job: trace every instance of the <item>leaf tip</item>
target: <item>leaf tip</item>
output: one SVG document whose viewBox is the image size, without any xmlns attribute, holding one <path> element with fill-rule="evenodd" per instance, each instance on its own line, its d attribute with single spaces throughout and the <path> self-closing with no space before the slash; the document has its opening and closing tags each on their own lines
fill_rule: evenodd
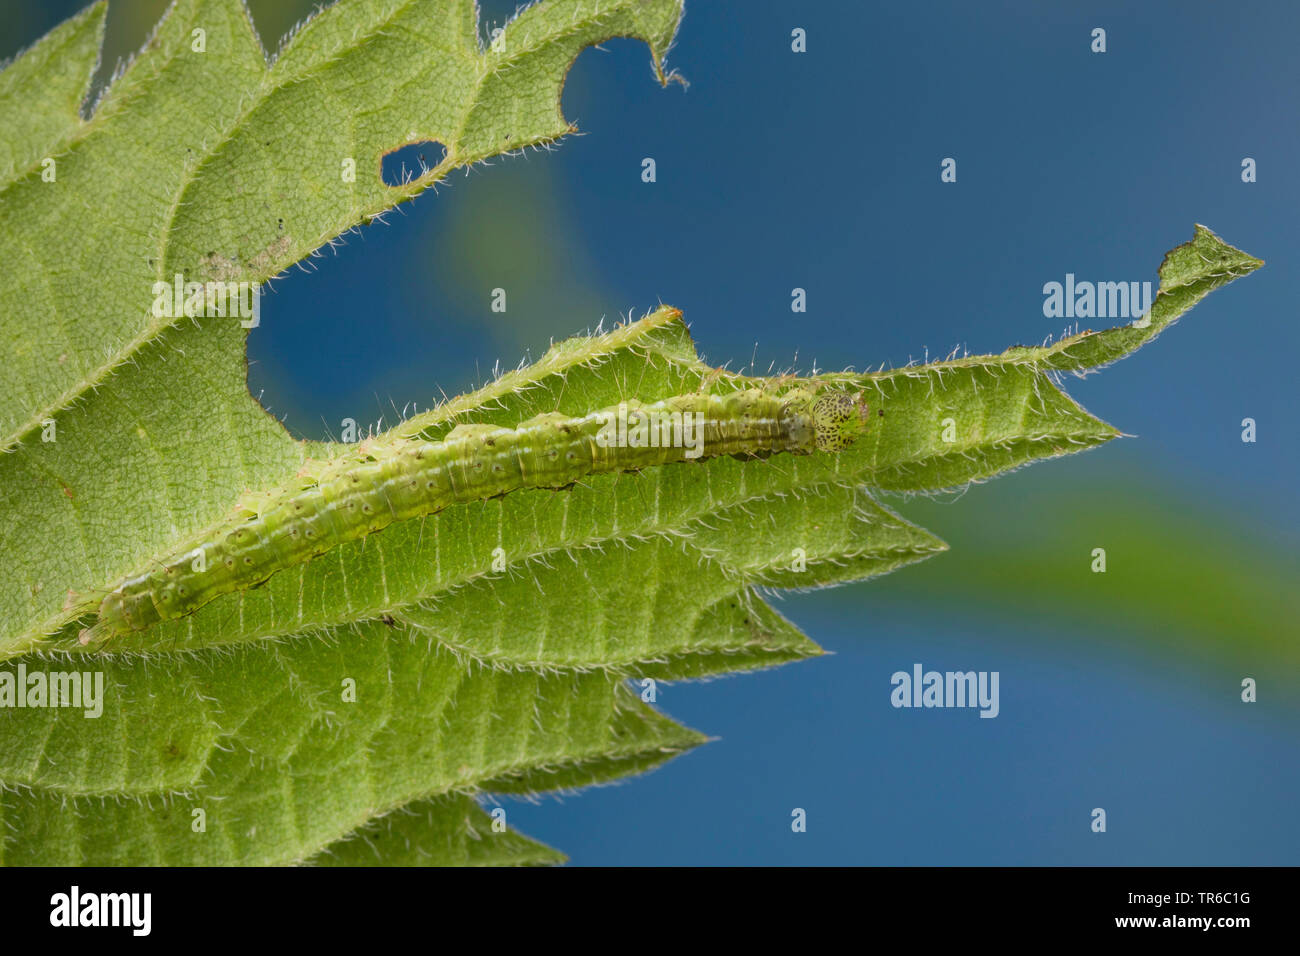
<svg viewBox="0 0 1300 956">
<path fill-rule="evenodd" d="M 1264 265 L 1264 261 L 1248 254 L 1228 244 L 1206 226 L 1196 222 L 1192 239 L 1167 252 L 1159 268 L 1160 289 L 1162 293 L 1208 280 L 1216 280 L 1215 285 L 1250 273 Z"/>
</svg>

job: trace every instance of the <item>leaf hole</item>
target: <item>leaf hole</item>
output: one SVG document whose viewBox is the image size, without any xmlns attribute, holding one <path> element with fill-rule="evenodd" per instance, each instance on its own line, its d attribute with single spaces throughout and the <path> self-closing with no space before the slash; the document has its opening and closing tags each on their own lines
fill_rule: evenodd
<svg viewBox="0 0 1300 956">
<path fill-rule="evenodd" d="M 446 148 L 439 142 L 432 140 L 426 140 L 405 145 L 383 155 L 381 159 L 381 174 L 384 184 L 390 187 L 404 186 L 423 177 L 441 164 L 446 156 Z"/>
</svg>

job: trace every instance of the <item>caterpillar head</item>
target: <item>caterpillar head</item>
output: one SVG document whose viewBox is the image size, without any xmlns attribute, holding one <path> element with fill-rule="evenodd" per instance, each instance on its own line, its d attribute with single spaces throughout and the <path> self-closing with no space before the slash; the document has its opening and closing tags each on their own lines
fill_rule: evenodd
<svg viewBox="0 0 1300 956">
<path fill-rule="evenodd" d="M 869 409 L 862 394 L 836 390 L 823 391 L 813 400 L 811 409 L 816 446 L 818 450 L 836 452 L 842 450 L 855 442 L 867 430 L 869 419 Z"/>
</svg>

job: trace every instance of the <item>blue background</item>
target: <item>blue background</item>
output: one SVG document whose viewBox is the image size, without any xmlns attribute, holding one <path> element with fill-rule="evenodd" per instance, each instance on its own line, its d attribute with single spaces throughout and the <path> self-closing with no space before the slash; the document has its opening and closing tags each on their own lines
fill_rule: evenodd
<svg viewBox="0 0 1300 956">
<path fill-rule="evenodd" d="M 1162 255 L 1202 223 L 1269 265 L 1210 296 L 1171 331 L 1129 360 L 1067 388 L 1091 412 L 1135 436 L 941 499 L 887 502 L 952 544 L 952 552 L 874 582 L 780 599 L 779 608 L 834 655 L 754 675 L 659 688 L 663 710 L 718 739 L 644 777 L 562 799 L 508 803 L 511 824 L 588 864 L 1300 864 L 1299 682 L 1296 636 L 1296 272 L 1300 5 L 1289 2 L 1002 3 L 693 2 L 669 61 L 691 84 L 658 88 L 643 44 L 615 40 L 578 58 L 562 102 L 585 135 L 460 174 L 277 282 L 249 341 L 251 390 L 299 436 L 337 436 L 342 418 L 392 425 L 399 409 L 458 392 L 557 339 L 664 302 L 683 308 L 703 354 L 716 364 L 817 368 L 892 366 L 961 348 L 984 353 L 1061 334 L 1063 321 L 1042 316 L 1042 285 L 1072 272 L 1082 280 L 1152 280 Z M 1001 716 L 981 721 L 973 711 L 892 709 L 888 676 L 917 662 L 934 669 L 1001 672 Z M 1 57 L 11 54 L 80 7 L 80 3 L 12 4 Z M 110 10 L 110 60 L 137 45 L 163 4 L 128 0 Z M 270 46 L 308 5 L 252 0 L 253 15 Z M 1108 547 L 1108 574 L 1089 574 L 1092 547 Z M 1260 681 L 1259 703 L 1239 702 L 1242 676 Z M 483 3 L 489 25 L 512 12 L 514 3 Z M 1108 833 L 1090 832 L 1091 808 L 1107 809 Z M 807 289 L 808 313 L 790 313 L 794 286 Z M 1090 53 L 1091 29 L 1107 29 L 1107 53 Z M 957 159 L 958 182 L 940 183 L 942 158 Z M 509 292 L 504 316 L 488 309 L 495 286 Z M 1241 443 L 1242 418 L 1258 421 L 1258 442 Z M 808 832 L 791 832 L 791 808 L 807 810 Z M 790 52 L 792 28 L 807 30 L 807 53 Z M 1240 181 L 1245 156 L 1258 161 L 1258 183 Z M 657 183 L 641 182 L 642 158 L 656 159 Z"/>
</svg>

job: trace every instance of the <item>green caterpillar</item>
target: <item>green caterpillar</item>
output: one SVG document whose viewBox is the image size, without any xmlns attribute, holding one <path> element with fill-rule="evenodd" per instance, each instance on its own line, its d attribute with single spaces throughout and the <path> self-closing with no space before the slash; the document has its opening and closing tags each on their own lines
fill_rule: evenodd
<svg viewBox="0 0 1300 956">
<path fill-rule="evenodd" d="M 173 554 L 154 569 L 123 579 L 98 602 L 98 621 L 79 635 L 82 643 L 144 629 L 158 622 L 184 617 L 223 594 L 255 587 L 280 571 L 400 521 L 430 515 L 447 507 L 527 488 L 562 488 L 590 474 L 627 471 L 702 457 L 783 452 L 840 451 L 867 429 L 867 408 L 860 394 L 824 388 L 795 390 L 779 396 L 756 388 L 717 395 L 688 393 L 651 404 L 628 402 L 575 418 L 556 413 L 537 415 L 513 428 L 476 424 L 456 426 L 441 442 L 407 438 L 378 443 L 338 460 L 308 464 L 294 482 L 240 505 L 231 521 L 201 544 Z"/>
</svg>

